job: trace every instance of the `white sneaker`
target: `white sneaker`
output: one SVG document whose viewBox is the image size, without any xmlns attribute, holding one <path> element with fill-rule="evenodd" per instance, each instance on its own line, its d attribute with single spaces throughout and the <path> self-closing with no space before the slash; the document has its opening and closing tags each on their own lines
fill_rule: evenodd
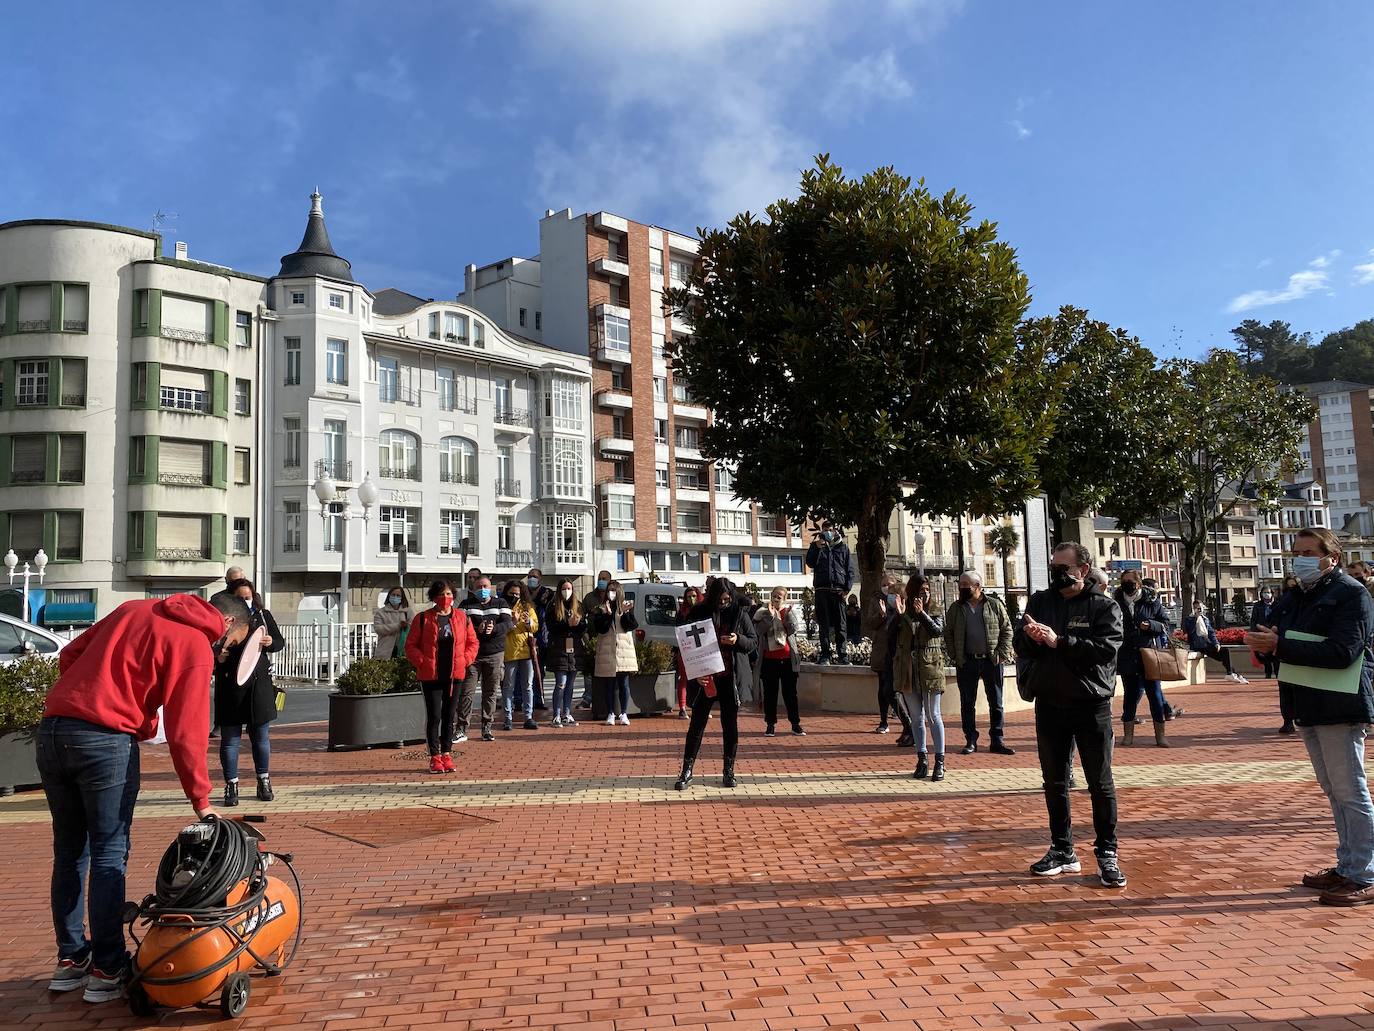
<svg viewBox="0 0 1374 1031">
<path fill-rule="evenodd" d="M 468 735 L 464 732 L 460 732 L 454 739 L 454 744 L 456 745 L 466 743 L 468 740 Z"/>
<path fill-rule="evenodd" d="M 108 974 L 92 967 L 85 984 L 83 998 L 86 1003 L 99 1004 L 123 998 L 128 978 L 127 969 L 114 974 Z"/>
<path fill-rule="evenodd" d="M 630 726 L 630 720 L 627 713 L 621 713 L 619 716 L 619 721 L 620 725 L 626 726 Z"/>
<path fill-rule="evenodd" d="M 560 717 L 556 715 L 552 719 L 550 725 L 553 727 L 558 728 L 562 726 L 562 722 Z"/>
<path fill-rule="evenodd" d="M 1249 684 L 1248 680 L 1243 676 L 1234 672 L 1229 675 L 1229 679 L 1234 682 L 1240 684 Z"/>
<path fill-rule="evenodd" d="M 616 722 L 616 718 L 614 713 L 612 713 L 607 715 L 606 721 L 606 725 L 610 726 L 614 726 Z"/>
<path fill-rule="evenodd" d="M 577 725 L 576 721 L 570 713 L 564 715 L 563 720 L 563 725 L 566 727 L 572 727 Z"/>
</svg>

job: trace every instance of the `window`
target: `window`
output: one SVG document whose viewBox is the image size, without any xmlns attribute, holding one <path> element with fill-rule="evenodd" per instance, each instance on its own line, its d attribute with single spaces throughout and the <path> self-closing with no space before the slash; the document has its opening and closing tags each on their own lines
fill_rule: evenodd
<svg viewBox="0 0 1374 1031">
<path fill-rule="evenodd" d="M 655 431 L 655 443 L 667 443 L 667 421 L 663 419 L 655 419 L 654 423 Z"/>
<path fill-rule="evenodd" d="M 518 323 L 521 328 L 525 327 L 527 322 L 527 308 L 521 307 L 518 312 Z"/>
<path fill-rule="evenodd" d="M 82 527 L 83 517 L 81 512 L 56 512 L 56 547 L 53 559 L 60 562 L 79 562 L 82 558 Z"/>
<path fill-rule="evenodd" d="M 455 369 L 439 367 L 436 371 L 436 379 L 439 408 L 444 411 L 454 411 L 457 406 L 457 381 Z"/>
<path fill-rule="evenodd" d="M 722 466 L 717 465 L 715 469 L 715 485 L 717 491 L 726 492 L 732 492 L 734 484 L 734 471 Z"/>
<path fill-rule="evenodd" d="M 241 415 L 251 415 L 251 381 L 240 378 L 235 380 L 235 413 Z"/>
<path fill-rule="evenodd" d="M 20 406 L 47 406 L 49 396 L 49 365 L 47 360 L 21 361 L 17 363 L 16 404 Z"/>
<path fill-rule="evenodd" d="M 656 487 L 667 488 L 669 485 L 669 471 L 666 463 L 657 463 L 655 467 L 655 481 Z"/>
<path fill-rule="evenodd" d="M 145 550 L 145 539 L 146 523 L 145 512 L 130 512 L 128 518 L 128 525 L 129 547 L 131 554 L 143 554 Z"/>
<path fill-rule="evenodd" d="M 161 314 L 161 334 L 163 338 L 192 343 L 207 343 L 215 340 L 215 306 L 205 299 L 172 295 L 164 293 L 162 297 Z"/>
<path fill-rule="evenodd" d="M 619 316 L 607 315 L 603 319 L 603 332 L 604 350 L 628 355 L 630 351 L 630 329 L 628 319 Z"/>
<path fill-rule="evenodd" d="M 497 447 L 496 490 L 497 495 L 514 496 L 519 496 L 520 484 L 514 478 L 514 469 L 513 448 L 509 445 L 502 445 Z"/>
<path fill-rule="evenodd" d="M 199 413 L 210 413 L 210 408 L 209 374 L 198 370 L 180 369 L 163 366 L 160 375 L 160 407 L 168 410 Z"/>
<path fill-rule="evenodd" d="M 474 319 L 473 324 L 473 346 L 480 348 L 485 348 L 485 329 L 484 324 Z"/>
<path fill-rule="evenodd" d="M 301 381 L 301 339 L 297 337 L 285 337 L 285 368 L 284 385 L 299 385 Z"/>
<path fill-rule="evenodd" d="M 478 484 L 477 447 L 473 441 L 461 437 L 449 436 L 441 439 L 439 445 L 440 476 L 441 482 L 474 485 Z"/>
<path fill-rule="evenodd" d="M 306 293 L 303 291 L 293 291 L 291 293 L 291 299 L 290 303 L 294 306 L 301 306 L 306 304 Z"/>
<path fill-rule="evenodd" d="M 235 448 L 234 453 L 234 482 L 238 485 L 248 485 L 251 481 L 251 450 L 246 448 Z"/>
<path fill-rule="evenodd" d="M 462 510 L 441 510 L 440 515 L 440 526 L 439 547 L 441 555 L 452 555 L 461 554 L 461 541 L 465 538 L 469 539 L 471 553 L 478 553 L 476 512 Z"/>
<path fill-rule="evenodd" d="M 231 549 L 234 554 L 242 555 L 249 553 L 250 522 L 249 518 L 239 518 L 235 517 L 233 523 Z"/>
<path fill-rule="evenodd" d="M 211 444 L 200 440 L 181 440 L 162 438 L 157 453 L 158 466 L 157 481 L 165 485 L 188 486 L 208 485 L 211 481 Z"/>
<path fill-rule="evenodd" d="M 388 429 L 379 434 L 379 475 L 386 478 L 416 480 L 420 480 L 419 457 L 419 441 L 415 435 L 404 430 Z"/>
<path fill-rule="evenodd" d="M 497 520 L 497 551 L 509 551 L 514 549 L 514 516 L 509 514 L 499 514 Z"/>
<path fill-rule="evenodd" d="M 347 368 L 347 340 L 330 337 L 327 341 L 326 368 L 326 378 L 328 383 L 346 385 L 348 381 Z"/>
<path fill-rule="evenodd" d="M 675 514 L 676 518 L 676 527 L 678 531 L 687 532 L 702 532 L 702 513 L 700 505 L 679 505 Z"/>
<path fill-rule="evenodd" d="M 673 398 L 676 403 L 689 404 L 693 403 L 687 389 L 686 383 L 675 378 L 673 385 Z"/>
<path fill-rule="evenodd" d="M 730 554 L 712 554 L 710 562 L 710 567 L 712 572 L 743 572 L 743 555 L 738 553 Z"/>
<path fill-rule="evenodd" d="M 631 463 L 624 458 L 618 458 L 611 462 L 612 471 L 609 482 L 623 484 L 630 484 L 634 483 L 633 470 Z"/>
<path fill-rule="evenodd" d="M 608 295 L 609 303 L 613 306 L 620 308 L 628 307 L 628 300 L 625 286 L 618 281 L 614 281 L 609 284 Z"/>
<path fill-rule="evenodd" d="M 776 571 L 776 557 L 773 555 L 750 555 L 750 573 L 772 573 Z"/>
<path fill-rule="evenodd" d="M 655 247 L 649 247 L 649 267 L 651 274 L 655 275 L 662 276 L 664 271 L 663 262 L 663 249 Z"/>
<path fill-rule="evenodd" d="M 377 358 L 377 371 L 379 387 L 379 402 L 384 403 L 396 403 L 397 397 L 399 374 L 398 361 L 393 358 Z"/>
<path fill-rule="evenodd" d="M 301 551 L 302 515 L 302 509 L 301 502 L 297 500 L 288 500 L 283 502 L 283 552 L 292 553 L 297 553 Z"/>
<path fill-rule="evenodd" d="M 780 573 L 802 574 L 803 570 L 803 561 L 804 557 L 801 555 L 781 555 L 777 557 L 777 564 L 776 571 Z"/>
<path fill-rule="evenodd" d="M 544 460 L 545 492 L 564 498 L 581 498 L 584 494 L 584 467 L 583 450 L 576 438 L 555 437 L 545 443 Z"/>
<path fill-rule="evenodd" d="M 508 413 L 512 407 L 512 389 L 511 382 L 507 377 L 493 377 L 492 384 L 493 402 L 497 418 L 500 419 L 503 413 Z"/>
<path fill-rule="evenodd" d="M 691 273 L 693 265 L 692 261 L 688 260 L 683 260 L 674 258 L 670 260 L 670 279 L 673 285 L 684 285 Z"/>
<path fill-rule="evenodd" d="M 236 311 L 235 338 L 238 347 L 250 347 L 252 343 L 252 318 L 251 313 L 243 311 Z"/>
<path fill-rule="evenodd" d="M 703 475 L 703 471 L 698 467 L 686 467 L 679 465 L 676 470 L 676 485 L 678 490 L 696 490 L 703 491 L 708 489 L 707 483 Z"/>
<path fill-rule="evenodd" d="M 140 478 L 146 475 L 146 437 L 135 437 L 131 440 L 129 456 L 129 471 L 131 478 Z"/>
<path fill-rule="evenodd" d="M 428 317 L 428 336 L 432 339 L 440 339 L 440 322 L 441 316 L 439 312 L 431 312 Z"/>
<path fill-rule="evenodd" d="M 536 310 L 534 322 L 534 327 L 536 331 L 542 331 L 542 311 Z"/>
<path fill-rule="evenodd" d="M 634 498 L 615 496 L 606 498 L 605 509 L 605 527 L 611 529 L 633 529 L 634 523 Z"/>
<path fill-rule="evenodd" d="M 412 554 L 419 554 L 418 510 L 395 506 L 381 506 L 379 519 L 380 539 L 379 549 L 383 553 L 398 553 L 402 551 Z"/>
<path fill-rule="evenodd" d="M 89 287 L 85 284 L 69 284 L 63 284 L 63 317 L 62 330 L 68 332 L 86 332 L 88 327 Z M 3 311 L 0 309 L 0 321 L 3 321 Z"/>
<path fill-rule="evenodd" d="M 10 483 L 16 485 L 43 482 L 46 478 L 47 439 L 45 434 L 16 434 L 10 438 L 11 456 Z"/>
<path fill-rule="evenodd" d="M 743 534 L 748 534 L 752 532 L 752 511 L 717 510 L 716 517 L 717 531 L 722 533 Z"/>
<path fill-rule="evenodd" d="M 619 391 L 626 389 L 624 370 L 616 367 L 611 374 L 611 389 Z"/>
<path fill-rule="evenodd" d="M 553 427 L 558 430 L 580 431 L 584 424 L 582 383 L 569 377 L 554 375 L 546 389 L 545 398 L 545 415 L 553 420 Z"/>
<path fill-rule="evenodd" d="M 22 555 L 30 557 L 43 547 L 43 512 L 15 512 L 10 514 L 10 533 L 9 548 Z"/>
<path fill-rule="evenodd" d="M 551 513 L 546 513 L 544 518 L 545 534 L 545 554 L 552 557 L 554 562 L 559 565 L 580 564 L 586 560 L 585 523 L 581 514 L 576 512 L 556 511 Z"/>
<path fill-rule="evenodd" d="M 444 317 L 444 340 L 451 342 L 466 342 L 467 336 L 467 318 L 455 312 L 445 312 Z"/>
<path fill-rule="evenodd" d="M 331 292 L 328 296 L 328 304 L 331 309 L 342 310 L 345 308 L 344 295 Z"/>
<path fill-rule="evenodd" d="M 346 457 L 346 443 L 347 425 L 344 420 L 326 420 L 324 424 L 324 461 L 327 473 L 336 480 L 346 480 L 351 478 Z"/>
<path fill-rule="evenodd" d="M 678 427 L 676 435 L 676 446 L 680 448 L 689 449 L 698 449 L 700 445 L 700 438 L 698 429 L 695 427 Z"/>
<path fill-rule="evenodd" d="M 655 376 L 653 379 L 653 396 L 656 401 L 666 401 L 666 379 L 663 377 Z"/>
<path fill-rule="evenodd" d="M 627 431 L 625 415 L 618 413 L 612 416 L 612 437 L 616 439 L 628 439 L 629 435 Z"/>
<path fill-rule="evenodd" d="M 671 530 L 671 511 L 669 506 L 664 505 L 656 507 L 656 516 L 657 530 L 667 532 Z"/>
<path fill-rule="evenodd" d="M 332 502 L 327 507 L 324 530 L 323 550 L 327 552 L 341 552 L 343 547 L 343 517 L 344 505 L 340 502 Z"/>
<path fill-rule="evenodd" d="M 299 468 L 302 463 L 301 432 L 301 421 L 299 417 L 284 417 L 283 422 L 283 468 Z"/>
</svg>

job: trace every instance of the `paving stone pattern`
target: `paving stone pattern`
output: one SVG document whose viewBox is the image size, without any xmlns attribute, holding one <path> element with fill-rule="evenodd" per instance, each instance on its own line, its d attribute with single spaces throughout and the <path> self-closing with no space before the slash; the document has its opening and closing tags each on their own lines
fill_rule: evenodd
<svg viewBox="0 0 1374 1031">
<path fill-rule="evenodd" d="M 53 957 L 46 897 L 50 833 L 41 794 L 0 799 L 0 914 L 0 1028 L 227 1027 L 310 1030 L 359 1028 L 772 1029 L 822 1028 L 1276 1029 L 1374 1028 L 1374 911 L 1323 908 L 1296 883 L 1301 872 L 1330 864 L 1335 832 L 1299 739 L 1277 737 L 1273 682 L 1242 688 L 1220 683 L 1170 693 L 1189 713 L 1169 726 L 1174 747 L 1118 749 L 1122 860 L 1131 884 L 1113 893 L 1086 875 L 1037 881 L 1024 872 L 1047 842 L 1029 713 L 1008 718 L 1014 757 L 951 755 L 949 779 L 938 785 L 910 781 L 911 756 L 860 717 L 808 717 L 809 737 L 764 739 L 758 715 L 745 716 L 738 789 L 719 788 L 719 724 L 710 727 L 697 787 L 685 796 L 672 791 L 685 723 L 665 718 L 504 734 L 459 749 L 457 776 L 423 774 L 418 750 L 326 753 L 323 725 L 282 728 L 274 737 L 276 803 L 246 800 L 241 812 L 267 812 L 269 843 L 293 854 L 306 885 L 307 931 L 300 959 L 280 980 L 255 982 L 247 1012 L 235 1023 L 188 1010 L 141 1022 L 117 1004 L 94 1007 L 43 990 Z M 158 856 L 190 816 L 164 754 L 148 752 L 130 865 L 130 895 L 150 890 Z M 1074 794 L 1081 841 L 1090 841 L 1087 795 Z"/>
</svg>

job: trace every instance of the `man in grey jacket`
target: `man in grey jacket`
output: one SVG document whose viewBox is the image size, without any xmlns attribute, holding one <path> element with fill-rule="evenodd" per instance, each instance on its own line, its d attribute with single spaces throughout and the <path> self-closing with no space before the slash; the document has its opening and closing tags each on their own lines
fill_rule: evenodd
<svg viewBox="0 0 1374 1031">
<path fill-rule="evenodd" d="M 976 707 L 979 682 L 983 683 L 989 710 L 990 752 L 1011 756 L 1015 751 L 1004 743 L 1003 667 L 1012 661 L 1012 627 L 1008 611 L 1000 598 L 984 593 L 982 576 L 973 570 L 967 570 L 959 577 L 959 597 L 945 613 L 944 648 L 954 665 L 961 702 L 962 729 L 967 742 L 960 754 L 971 754 L 977 751 Z"/>
</svg>

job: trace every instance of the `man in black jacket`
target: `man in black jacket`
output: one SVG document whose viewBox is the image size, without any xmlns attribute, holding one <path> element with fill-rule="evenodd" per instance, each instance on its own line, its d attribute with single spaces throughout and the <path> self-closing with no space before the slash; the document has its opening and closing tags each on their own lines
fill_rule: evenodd
<svg viewBox="0 0 1374 1031">
<path fill-rule="evenodd" d="M 1374 721 L 1374 656 L 1369 643 L 1374 626 L 1374 603 L 1364 585 L 1340 570 L 1341 544 L 1328 528 L 1305 528 L 1295 536 L 1292 566 L 1300 589 L 1286 593 L 1276 608 L 1275 623 L 1247 633 L 1246 643 L 1257 652 L 1281 661 L 1281 686 L 1291 687 L 1294 716 L 1319 782 L 1332 808 L 1338 841 L 1335 866 L 1302 876 L 1302 885 L 1321 892 L 1320 901 L 1327 905 L 1354 906 L 1374 903 L 1374 812 L 1364 767 L 1364 742 Z M 1286 674 L 1297 678 L 1302 667 L 1326 670 L 1348 670 L 1357 663 L 1361 664 L 1355 692 L 1349 693 L 1282 681 Z"/>
<path fill-rule="evenodd" d="M 1115 602 L 1091 589 L 1087 581 L 1091 568 L 1088 550 L 1074 541 L 1058 545 L 1052 556 L 1050 588 L 1033 595 L 1014 637 L 1024 688 L 1034 696 L 1037 742 L 1052 841 L 1046 855 L 1029 869 L 1035 875 L 1046 876 L 1082 870 L 1074 849 L 1069 794 L 1069 774 L 1072 751 L 1076 744 L 1092 801 L 1096 854 L 1101 882 L 1108 887 L 1123 887 L 1127 881 L 1117 862 L 1117 806 L 1111 767 L 1113 740 L 1111 700 L 1115 690 L 1117 653 L 1123 636 L 1121 612 Z"/>
<path fill-rule="evenodd" d="M 827 521 L 822 521 L 820 534 L 810 544 L 804 562 L 813 572 L 813 589 L 820 636 L 819 665 L 831 662 L 831 634 L 836 638 L 836 660 L 839 665 L 847 664 L 847 622 L 845 601 L 858 575 L 857 567 L 851 552 L 838 530 Z"/>
<path fill-rule="evenodd" d="M 504 673 L 506 637 L 514 624 L 511 608 L 504 598 L 493 593 L 490 577 L 480 575 L 473 583 L 472 596 L 464 600 L 460 606 L 472 624 L 478 639 L 478 657 L 470 669 L 461 690 L 457 710 L 455 743 L 466 741 L 475 697 L 479 681 L 481 688 L 481 710 L 482 740 L 494 741 L 493 726 Z"/>
</svg>

